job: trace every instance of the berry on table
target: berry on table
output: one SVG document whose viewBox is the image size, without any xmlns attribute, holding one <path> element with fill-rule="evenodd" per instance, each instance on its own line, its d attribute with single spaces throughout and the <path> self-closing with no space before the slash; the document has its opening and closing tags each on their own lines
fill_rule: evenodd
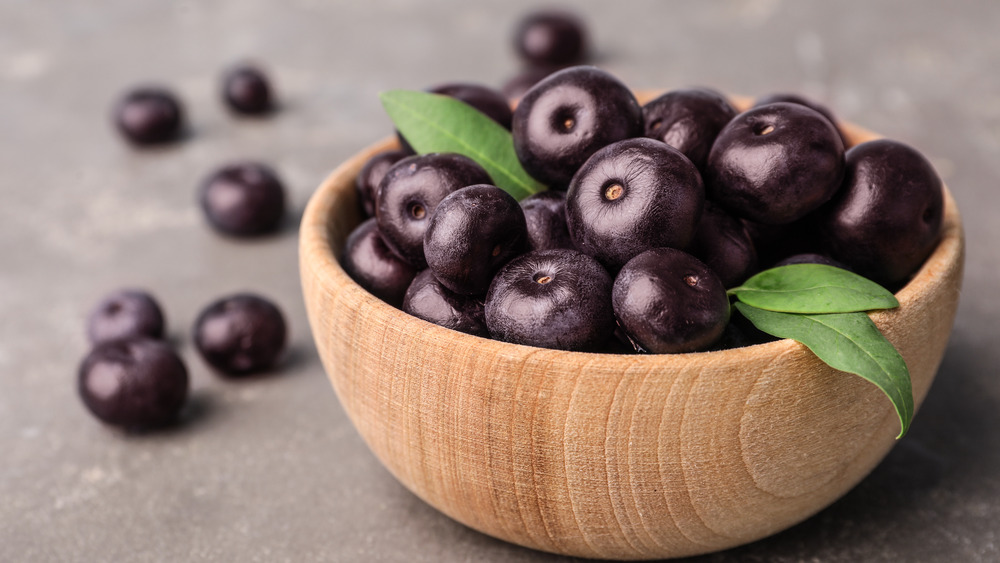
<svg viewBox="0 0 1000 563">
<path fill-rule="evenodd" d="M 150 145 L 166 143 L 179 138 L 184 124 L 184 113 L 180 102 L 175 94 L 163 87 L 139 87 L 128 92 L 116 104 L 113 113 L 113 119 L 118 130 L 127 140 L 136 145 Z"/>
<path fill-rule="evenodd" d="M 285 205 L 285 189 L 277 174 L 268 166 L 253 161 L 224 166 L 213 173 L 202 183 L 200 190 L 200 205 L 210 225 L 222 233 L 234 236 L 252 236 L 271 232 L 277 229 L 284 215 Z"/>
<path fill-rule="evenodd" d="M 233 375 L 239 375 L 266 370 L 274 365 L 284 349 L 287 331 L 285 320 L 280 310 L 271 301 L 253 294 L 242 293 L 225 297 L 212 302 L 199 314 L 194 327 L 193 334 L 196 347 L 206 362 L 222 373 Z"/>
<path fill-rule="evenodd" d="M 164 342 L 140 337 L 101 342 L 83 359 L 78 372 L 78 391 L 86 407 L 98 418 L 108 424 L 131 429 L 160 427 L 175 420 L 187 396 L 189 381 L 187 369 L 180 358 Z"/>
<path fill-rule="evenodd" d="M 163 338 L 165 322 L 162 310 L 154 297 L 147 292 L 135 289 L 122 289 L 105 296 L 89 314 L 87 320 L 87 335 L 92 344 L 132 337 L 145 337 L 153 339 Z"/>
</svg>

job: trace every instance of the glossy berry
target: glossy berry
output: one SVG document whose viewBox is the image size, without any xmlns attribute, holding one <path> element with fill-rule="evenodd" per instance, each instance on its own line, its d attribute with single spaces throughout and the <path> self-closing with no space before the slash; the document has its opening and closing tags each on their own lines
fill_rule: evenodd
<svg viewBox="0 0 1000 563">
<path fill-rule="evenodd" d="M 718 275 L 725 288 L 731 288 L 740 284 L 756 271 L 758 265 L 756 249 L 745 224 L 740 220 L 710 202 L 706 202 L 690 252 L 702 261 Z"/>
<path fill-rule="evenodd" d="M 433 153 L 424 155 L 409 157 L 399 161 L 388 170 L 379 186 L 376 198 L 376 216 L 379 229 L 387 246 L 397 255 L 418 269 L 426 267 L 423 247 L 424 235 L 437 205 L 449 194 L 464 187 L 479 184 L 493 184 L 488 173 L 474 161 L 464 156 L 448 153 Z"/>
<path fill-rule="evenodd" d="M 152 295 L 144 291 L 132 289 L 122 289 L 105 296 L 90 313 L 87 320 L 87 332 L 89 341 L 93 344 L 132 337 L 145 337 L 153 339 L 163 338 L 165 322 L 162 310 Z"/>
<path fill-rule="evenodd" d="M 356 178 L 355 184 L 359 200 L 366 217 L 375 217 L 375 199 L 378 187 L 389 168 L 401 159 L 406 157 L 408 153 L 401 150 L 391 150 L 378 153 L 367 161 Z"/>
<path fill-rule="evenodd" d="M 641 107 L 626 86 L 610 74 L 594 67 L 580 66 L 566 69 L 552 74 L 537 84 L 524 95 L 514 113 L 512 129 L 515 151 L 525 170 L 541 182 L 556 188 L 565 187 L 579 167 L 598 150 L 620 140 L 641 136 L 643 131 Z"/>
<path fill-rule="evenodd" d="M 930 163 L 916 150 L 899 142 L 883 139 L 857 145 L 847 152 L 847 172 L 842 191 L 823 211 L 820 227 L 822 240 L 834 258 L 845 263 L 855 272 L 887 286 L 894 286 L 907 280 L 920 266 L 935 248 L 940 237 L 944 206 L 942 182 Z"/>
<path fill-rule="evenodd" d="M 650 248 L 663 247 L 686 248 L 693 239 L 704 203 L 704 191 L 699 173 L 690 160 L 675 149 L 661 142 L 646 138 L 637 138 L 619 142 L 600 150 L 589 159 L 574 177 L 567 194 L 566 212 L 569 231 L 576 248 L 596 258 L 611 270 L 616 270 L 636 255 Z"/>
<path fill-rule="evenodd" d="M 253 162 L 247 162 L 224 166 L 209 176 L 202 184 L 200 190 L 200 204 L 209 224 L 221 233 L 236 236 L 251 236 L 267 233 L 277 229 L 284 215 L 285 205 L 285 190 L 283 184 L 272 169 L 265 165 Z"/>
<path fill-rule="evenodd" d="M 492 88 L 472 83 L 447 83 L 429 89 L 428 92 L 448 96 L 466 103 L 492 119 L 509 131 L 511 127 L 512 111 L 508 101 L 504 94 Z M 403 151 L 408 154 L 414 154 L 414 150 L 402 135 L 397 132 L 397 136 Z"/>
<path fill-rule="evenodd" d="M 612 278 L 595 259 L 574 250 L 556 249 L 531 252 L 514 259 L 497 274 L 487 293 L 485 311 L 487 325 L 493 337 L 507 342 L 549 348 L 569 350 L 593 350 L 607 342 L 614 333 L 615 323 L 611 303 Z"/>
<path fill-rule="evenodd" d="M 129 141 L 136 145 L 148 145 L 164 143 L 177 139 L 181 133 L 184 120 L 183 109 L 177 97 L 167 89 L 155 87 L 145 87 L 132 90 L 118 101 L 114 109 L 114 121 L 121 134 Z"/>
<path fill-rule="evenodd" d="M 725 97 L 713 90 L 705 89 L 687 89 L 668 92 L 649 102 L 642 108 L 646 136 L 663 142 L 677 149 L 687 156 L 700 170 L 704 168 L 709 152 L 716 137 L 722 129 L 737 113 Z"/>
<path fill-rule="evenodd" d="M 405 293 L 416 274 L 417 270 L 390 251 L 383 241 L 373 217 L 364 222 L 351 233 L 346 242 L 341 260 L 341 264 L 347 274 L 362 287 L 380 299 L 397 308 L 401 307 Z"/>
<path fill-rule="evenodd" d="M 713 271 L 694 257 L 681 251 L 669 248 L 655 248 L 636 256 L 623 267 L 614 282 L 612 301 L 616 317 L 630 338 L 645 350 L 654 353 L 675 353 L 705 350 L 720 338 L 729 319 L 730 307 L 725 288 Z"/>
<path fill-rule="evenodd" d="M 485 323 L 482 297 L 460 295 L 449 290 L 438 281 L 431 270 L 427 269 L 417 275 L 406 292 L 402 308 L 404 312 L 440 326 L 461 332 L 478 336 L 488 337 L 489 333 Z"/>
<path fill-rule="evenodd" d="M 531 250 L 546 250 L 558 248 L 575 249 L 569 234 L 565 213 L 566 192 L 554 190 L 541 192 L 524 199 L 520 202 L 526 220 L 528 236 Z"/>
<path fill-rule="evenodd" d="M 223 374 L 237 375 L 266 370 L 274 365 L 284 349 L 287 330 L 284 318 L 280 310 L 267 299 L 253 294 L 235 294 L 214 301 L 199 314 L 194 327 L 194 343 L 205 361 Z"/>
<path fill-rule="evenodd" d="M 587 45 L 587 36 L 584 24 L 577 16 L 567 12 L 550 10 L 534 12 L 522 19 L 517 28 L 514 41 L 517 52 L 524 61 L 536 65 L 565 65 L 581 62 L 586 57 Z"/>
<path fill-rule="evenodd" d="M 188 372 L 181 359 L 164 342 L 143 338 L 128 338 L 100 343 L 83 359 L 78 372 L 78 391 L 86 407 L 98 418 L 108 424 L 131 429 L 161 427 L 175 420 L 186 399 L 189 383 Z"/>
<path fill-rule="evenodd" d="M 268 113 L 273 109 L 272 88 L 266 75 L 258 68 L 248 65 L 240 65 L 227 72 L 223 79 L 222 92 L 223 99 L 231 110 L 238 113 L 248 115 L 258 115 Z"/>
<path fill-rule="evenodd" d="M 495 273 L 512 258 L 528 250 L 528 236 L 524 214 L 516 200 L 500 188 L 490 185 L 474 185 L 455 191 L 441 201 L 434 212 L 424 237 L 424 254 L 429 267 L 439 282 L 452 291 L 466 295 L 485 295 Z"/>
<path fill-rule="evenodd" d="M 799 95 L 787 93 L 775 93 L 756 99 L 753 107 L 758 107 L 770 104 L 783 102 L 797 104 L 807 107 L 816 111 L 828 119 L 837 129 L 846 149 L 848 142 L 846 138 L 839 129 L 838 121 L 830 109 L 823 105 Z"/>
<path fill-rule="evenodd" d="M 805 106 L 787 103 L 774 103 L 744 112 L 735 118 L 721 131 L 712 148 L 705 171 L 705 182 L 709 198 L 735 215 L 768 224 L 784 224 L 800 219 L 830 199 L 840 186 L 844 171 L 844 147 L 838 132 L 826 118 Z"/>
</svg>

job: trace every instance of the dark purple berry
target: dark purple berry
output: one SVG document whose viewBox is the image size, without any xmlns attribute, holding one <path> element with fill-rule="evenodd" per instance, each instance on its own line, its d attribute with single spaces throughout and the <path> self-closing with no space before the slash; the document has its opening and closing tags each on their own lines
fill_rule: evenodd
<svg viewBox="0 0 1000 563">
<path fill-rule="evenodd" d="M 237 375 L 263 371 L 274 365 L 284 349 L 287 330 L 284 318 L 280 310 L 267 299 L 253 294 L 236 294 L 216 300 L 205 308 L 197 318 L 194 329 L 194 342 L 205 361 L 223 374 Z"/>
<path fill-rule="evenodd" d="M 402 159 L 389 169 L 380 184 L 376 196 L 376 216 L 379 229 L 387 246 L 396 254 L 418 269 L 426 267 L 423 245 L 425 231 L 439 202 L 452 192 L 471 185 L 492 183 L 488 173 L 474 161 L 464 156 L 448 153 L 434 153 Z"/>
<path fill-rule="evenodd" d="M 566 198 L 566 192 L 553 190 L 548 190 L 523 199 L 520 203 L 526 220 L 528 234 L 531 250 L 546 250 L 558 248 L 575 249 L 568 231 L 565 208 Z"/>
<path fill-rule="evenodd" d="M 145 337 L 153 339 L 163 338 L 165 322 L 163 313 L 155 299 L 145 291 L 130 289 L 122 289 L 105 296 L 90 313 L 87 320 L 87 332 L 89 340 L 92 344 L 132 337 Z"/>
<path fill-rule="evenodd" d="M 130 338 L 99 343 L 81 363 L 78 374 L 78 391 L 85 405 L 98 418 L 108 424 L 131 429 L 152 428 L 165 425 L 175 420 L 187 396 L 189 381 L 187 369 L 180 358 L 164 342 L 143 338 Z"/>
<path fill-rule="evenodd" d="M 587 50 L 587 36 L 584 23 L 575 15 L 568 12 L 552 10 L 533 12 L 521 20 L 517 28 L 514 41 L 517 52 L 524 61 L 536 65 L 563 65 L 581 62 L 585 59 Z"/>
<path fill-rule="evenodd" d="M 512 113 L 509 102 L 504 94 L 492 88 L 473 83 L 448 83 L 431 88 L 427 92 L 448 96 L 466 103 L 492 119 L 509 131 L 511 127 Z M 415 152 L 403 136 L 397 132 L 397 136 L 403 151 L 410 154 Z"/>
<path fill-rule="evenodd" d="M 259 163 L 246 162 L 226 166 L 216 171 L 203 182 L 200 191 L 200 204 L 210 225 L 220 232 L 236 236 L 252 236 L 275 231 L 280 224 L 285 211 L 285 191 L 282 183 L 273 170 L 267 166 Z"/>
<path fill-rule="evenodd" d="M 612 301 L 616 317 L 630 338 L 645 350 L 654 353 L 677 353 L 704 350 L 720 339 L 729 319 L 730 307 L 725 288 L 712 270 L 691 255 L 671 248 L 655 248 L 636 256 L 623 267 L 614 282 Z"/>
<path fill-rule="evenodd" d="M 621 140 L 641 136 L 643 131 L 641 107 L 626 86 L 610 74 L 594 67 L 580 66 L 556 72 L 538 83 L 524 95 L 515 111 L 512 129 L 515 150 L 520 161 L 526 171 L 541 182 L 555 188 L 565 187 L 581 165 L 601 148 Z"/>
<path fill-rule="evenodd" d="M 268 113 L 273 109 L 272 90 L 267 76 L 258 68 L 248 65 L 240 65 L 227 72 L 223 79 L 222 92 L 223 98 L 230 109 L 238 113 L 249 115 L 258 115 Z"/>
<path fill-rule="evenodd" d="M 689 159 L 675 149 L 659 141 L 646 138 L 637 138 L 619 142 L 600 150 L 589 159 L 574 177 L 567 195 L 566 212 L 569 231 L 576 248 L 596 258 L 612 270 L 618 269 L 633 257 L 650 248 L 663 247 L 686 248 L 693 239 L 704 203 L 704 190 L 699 173 Z"/>
<path fill-rule="evenodd" d="M 385 244 L 373 217 L 364 222 L 351 233 L 346 242 L 341 260 L 342 266 L 347 274 L 362 287 L 380 299 L 397 308 L 401 306 L 407 289 L 417 273 L 416 269 L 391 252 Z"/>
<path fill-rule="evenodd" d="M 717 274 L 725 288 L 731 288 L 740 284 L 756 271 L 758 265 L 755 246 L 744 223 L 710 202 L 706 202 L 691 250 L 692 254 L 701 260 Z"/>
<path fill-rule="evenodd" d="M 402 308 L 404 312 L 440 326 L 468 334 L 485 337 L 489 336 L 484 317 L 484 305 L 481 297 L 460 295 L 449 290 L 438 281 L 431 270 L 427 269 L 417 275 L 406 292 Z"/>
<path fill-rule="evenodd" d="M 893 286 L 905 281 L 920 267 L 936 246 L 940 237 L 944 206 L 942 182 L 930 163 L 916 150 L 899 142 L 883 139 L 857 145 L 847 152 L 847 171 L 843 189 L 823 211 L 820 226 L 822 238 L 832 257 L 845 263 L 855 272 L 886 286 Z"/>
<path fill-rule="evenodd" d="M 709 198 L 737 216 L 768 224 L 784 224 L 800 219 L 830 199 L 840 186 L 844 171 L 844 147 L 838 132 L 826 118 L 805 106 L 787 103 L 774 103 L 744 112 L 735 118 L 721 131 L 712 148 L 705 171 L 705 183 Z"/>
<path fill-rule="evenodd" d="M 692 161 L 699 170 L 704 169 L 709 152 L 719 132 L 737 113 L 725 97 L 714 90 L 704 89 L 688 89 L 671 91 L 647 103 L 643 109 L 646 136 L 663 142 L 679 150 Z"/>
<path fill-rule="evenodd" d="M 787 93 L 776 93 L 756 99 L 753 107 L 758 107 L 774 103 L 783 102 L 797 104 L 807 107 L 816 111 L 828 119 L 837 129 L 845 148 L 849 145 L 848 140 L 839 129 L 838 121 L 829 108 L 799 95 Z"/>
<path fill-rule="evenodd" d="M 167 89 L 156 87 L 141 87 L 131 91 L 118 101 L 114 109 L 114 121 L 118 129 L 127 140 L 137 145 L 147 145 L 163 143 L 175 140 L 180 136 L 184 119 L 182 107 L 177 97 Z"/>
<path fill-rule="evenodd" d="M 440 283 L 454 292 L 466 295 L 485 295 L 495 273 L 512 258 L 528 250 L 528 237 L 524 214 L 516 200 L 500 188 L 490 185 L 474 185 L 457 190 L 442 200 L 434 212 L 424 237 L 424 254 L 429 267 Z"/>
<path fill-rule="evenodd" d="M 391 150 L 378 153 L 367 161 L 356 178 L 355 185 L 362 208 L 367 217 L 375 217 L 375 200 L 378 187 L 381 181 L 390 167 L 403 158 L 407 157 L 407 152 L 400 150 Z"/>
<path fill-rule="evenodd" d="M 596 260 L 575 250 L 556 249 L 530 252 L 513 260 L 497 274 L 486 297 L 486 322 L 493 337 L 507 342 L 549 348 L 569 350 L 594 350 L 610 339 L 616 327 L 611 306 L 612 278 Z"/>
</svg>

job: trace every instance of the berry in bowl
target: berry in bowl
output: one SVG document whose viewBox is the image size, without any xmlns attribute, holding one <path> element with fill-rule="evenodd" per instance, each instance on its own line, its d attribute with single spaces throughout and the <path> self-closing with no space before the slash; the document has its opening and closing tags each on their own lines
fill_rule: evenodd
<svg viewBox="0 0 1000 563">
<path fill-rule="evenodd" d="M 713 129 L 718 136 L 700 166 L 652 133 L 647 141 L 632 109 L 659 97 L 642 93 L 617 105 L 625 115 L 600 144 L 568 138 L 609 117 L 586 112 L 590 85 L 620 93 L 603 70 L 575 66 L 540 81 L 523 99 L 548 101 L 515 109 L 512 132 L 454 99 L 421 92 L 389 92 L 382 101 L 417 156 L 396 160 L 375 184 L 375 219 L 366 221 L 357 185 L 366 163 L 400 147 L 393 136 L 341 163 L 314 194 L 302 221 L 300 244 L 301 277 L 309 318 L 324 366 L 345 411 L 376 456 L 412 492 L 449 516 L 488 535 L 549 552 L 592 558 L 653 559 L 706 553 L 754 541 L 801 522 L 850 490 L 888 453 L 926 395 L 944 353 L 958 301 L 964 253 L 960 216 L 947 190 L 917 151 L 849 124 L 833 122 L 812 109 L 781 102 L 750 110 L 752 100 L 731 98 L 732 116 L 725 126 L 698 124 L 699 111 L 658 110 L 659 130 L 675 128 L 679 146 L 700 145 L 683 136 Z M 547 169 L 535 150 L 529 167 L 519 165 L 519 122 L 541 127 L 548 147 L 564 142 L 571 158 Z M 482 171 L 455 157 L 432 157 L 451 164 L 426 168 L 431 154 L 460 152 Z M 802 169 L 826 183 L 793 184 Z M 549 187 L 524 171 L 538 165 Z M 906 211 L 883 201 L 906 196 Z M 464 135 L 439 135 L 455 122 Z M 689 120 L 676 128 L 671 116 Z"/>
</svg>

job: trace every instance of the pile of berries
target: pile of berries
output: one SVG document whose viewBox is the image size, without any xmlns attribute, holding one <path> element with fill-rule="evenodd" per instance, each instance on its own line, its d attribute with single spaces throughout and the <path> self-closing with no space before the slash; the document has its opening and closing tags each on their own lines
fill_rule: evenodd
<svg viewBox="0 0 1000 563">
<path fill-rule="evenodd" d="M 189 377 L 185 363 L 165 339 L 165 316 L 156 299 L 145 290 L 122 289 L 105 296 L 91 312 L 87 321 L 87 334 L 92 347 L 79 366 L 77 377 L 78 392 L 86 407 L 103 422 L 128 429 L 149 429 L 175 423 L 188 395 Z M 217 299 L 202 310 L 192 331 L 194 343 L 205 362 L 221 373 L 234 377 L 268 370 L 276 364 L 285 347 L 287 331 L 285 319 L 279 308 L 266 298 L 250 293 L 239 293 Z M 241 162 L 220 167 L 200 184 L 198 199 L 209 225 L 222 234 L 243 238 L 276 232 L 285 216 L 285 187 L 272 168 L 258 162 Z M 127 142 L 142 148 L 173 142 L 185 137 L 185 112 L 177 95 L 162 86 L 146 86 L 130 89 L 114 106 L 112 117 L 114 125 Z M 271 82 L 259 68 L 243 64 L 226 71 L 221 84 L 221 98 L 235 115 L 260 116 L 272 113 L 276 106 Z"/>
<path fill-rule="evenodd" d="M 456 97 L 511 129 L 515 151 L 524 169 L 550 189 L 519 202 L 492 183 L 489 174 L 473 160 L 457 154 L 413 154 L 408 147 L 375 155 L 357 177 L 358 195 L 368 219 L 349 236 L 340 260 L 346 272 L 364 288 L 407 313 L 455 330 L 515 343 L 568 350 L 613 351 L 625 348 L 656 353 L 686 352 L 753 343 L 742 323 L 731 323 L 727 291 L 762 268 L 789 263 L 816 262 L 839 265 L 893 289 L 901 287 L 931 253 L 939 239 L 944 207 L 942 182 L 927 160 L 911 147 L 886 139 L 849 147 L 829 111 L 794 96 L 771 96 L 740 114 L 723 95 L 708 89 L 675 90 L 640 106 L 631 91 L 615 77 L 594 67 L 578 66 L 552 73 L 526 92 L 512 113 L 503 94 L 477 85 L 447 85 L 431 90 Z"/>
<path fill-rule="evenodd" d="M 237 237 L 255 236 L 274 232 L 279 228 L 285 212 L 285 188 L 275 171 L 264 163 L 245 161 L 222 166 L 207 177 L 200 186 L 199 201 L 208 224 L 222 234 Z M 143 148 L 171 143 L 184 138 L 186 129 L 184 107 L 177 95 L 165 86 L 147 86 L 130 88 L 116 103 L 112 112 L 112 121 L 123 138 L 134 146 Z M 265 73 L 255 66 L 244 63 L 235 66 L 226 71 L 221 80 L 220 97 L 232 114 L 240 116 L 261 117 L 271 115 L 277 108 L 273 86 Z"/>
<path fill-rule="evenodd" d="M 81 363 L 77 380 L 79 393 L 84 403 L 95 416 L 106 423 L 128 429 L 148 429 L 167 425 L 175 421 L 185 402 L 189 386 L 188 370 L 180 357 L 165 340 L 165 316 L 156 299 L 147 292 L 135 289 L 122 289 L 105 296 L 92 310 L 87 319 L 87 336 L 93 347 Z M 198 316 L 192 331 L 195 346 L 205 362 L 222 374 L 236 377 L 267 370 L 276 364 L 285 347 L 287 330 L 284 316 L 278 307 L 266 298 L 254 294 L 240 293 L 220 298 L 207 305 Z"/>
</svg>

